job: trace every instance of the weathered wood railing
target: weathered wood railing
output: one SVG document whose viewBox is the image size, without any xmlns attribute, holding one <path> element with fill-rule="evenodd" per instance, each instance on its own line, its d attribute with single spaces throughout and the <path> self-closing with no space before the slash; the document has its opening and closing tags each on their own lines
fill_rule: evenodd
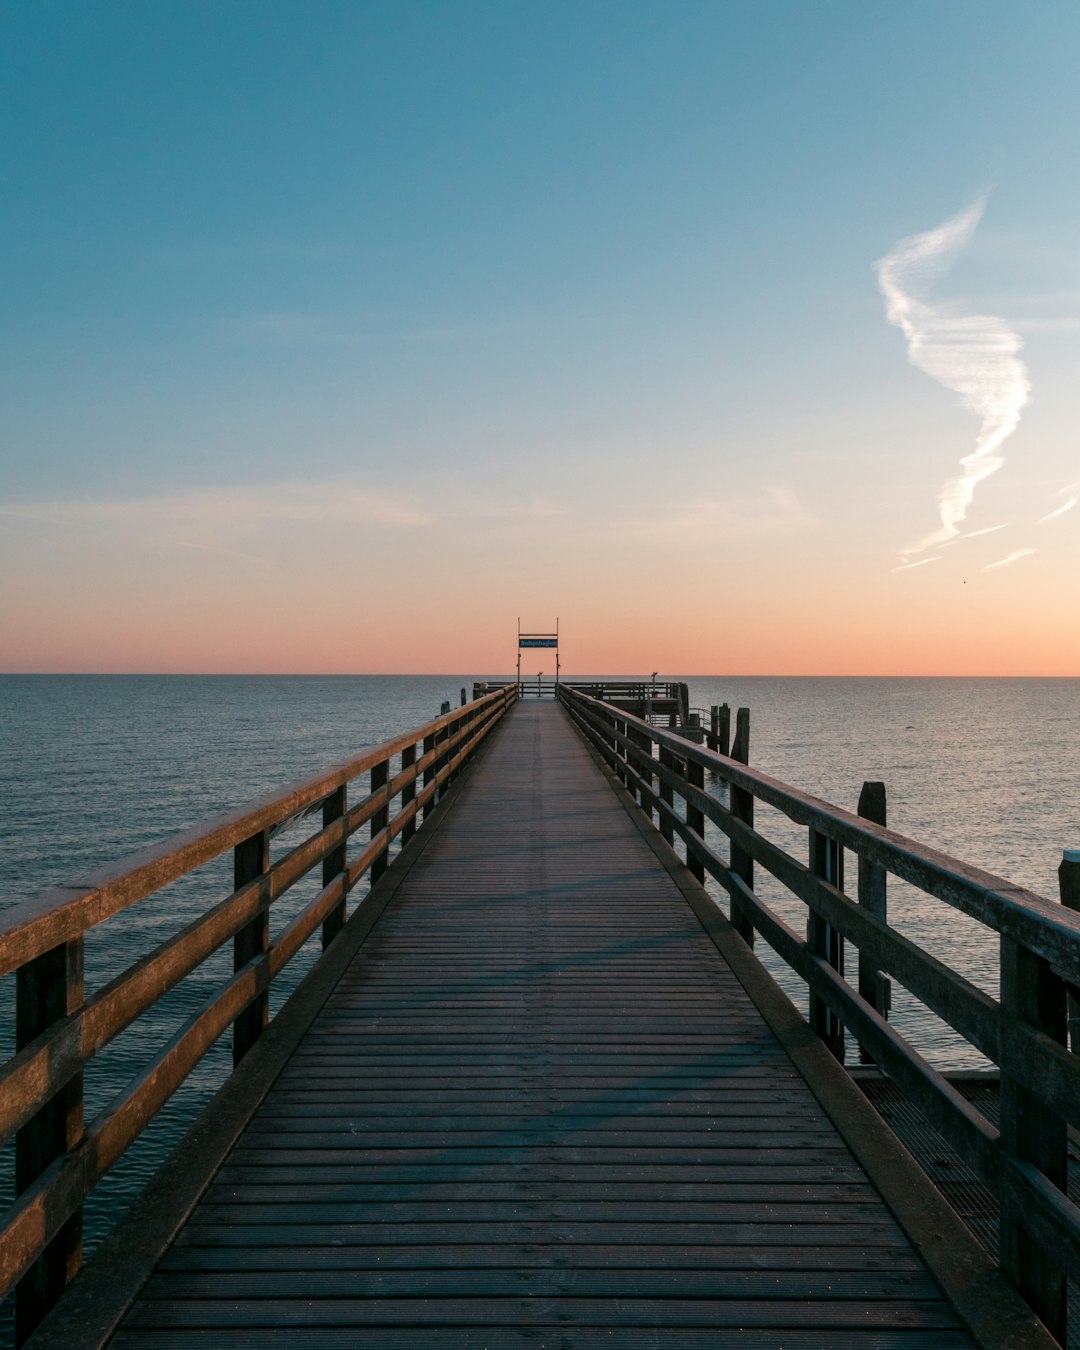
<svg viewBox="0 0 1080 1350">
<path fill-rule="evenodd" d="M 812 1026 L 836 1053 L 846 1028 L 1001 1199 L 1001 1265 L 1059 1341 L 1066 1331 L 1066 1276 L 1080 1277 L 1080 1209 L 1067 1198 L 1068 1125 L 1080 1125 L 1080 1057 L 1066 1049 L 1066 995 L 1080 984 L 1080 914 L 797 790 L 748 767 L 748 719 L 741 709 L 730 759 L 564 685 L 559 693 L 571 717 L 670 843 L 677 837 L 685 844 L 687 865 L 698 877 L 713 876 L 729 894 L 732 924 L 748 944 L 758 932 L 808 985 Z M 996 1000 L 889 925 L 883 906 L 885 874 L 891 874 L 979 921 L 1000 935 L 1000 1000 Z M 982 1115 L 896 1031 L 873 1004 L 883 970 L 998 1066 L 1001 1078 L 1001 1129 Z M 766 803 L 809 831 L 807 862 L 796 859 L 754 827 L 754 802 Z M 760 865 L 808 907 L 805 939 L 770 908 L 754 889 L 754 865 Z M 844 893 L 843 852 L 858 856 L 858 899 Z M 844 978 L 844 939 L 861 953 L 857 987 Z M 729 857 L 723 858 L 706 838 L 706 818 L 728 837 Z M 727 806 L 704 789 L 706 771 L 729 785 Z M 881 807 L 872 790 L 860 807 L 871 818 Z"/>
<path fill-rule="evenodd" d="M 516 699 L 516 686 L 509 686 L 109 867 L 78 885 L 62 886 L 0 914 L 0 974 L 16 974 L 16 1053 L 0 1070 L 0 1128 L 6 1141 L 15 1133 L 16 1200 L 0 1224 L 0 1280 L 5 1294 L 16 1284 L 16 1340 L 24 1341 L 81 1264 L 83 1200 L 231 1023 L 234 1063 L 240 1062 L 267 1024 L 269 983 L 320 927 L 324 950 L 346 922 L 346 898 L 366 873 L 374 883 L 386 868 L 393 841 L 404 847 L 449 781 Z M 231 849 L 234 862 L 234 890 L 103 988 L 87 996 L 83 987 L 84 933 Z M 234 973 L 97 1117 L 83 1127 L 82 1075 L 87 1061 L 232 938 Z M 320 863 L 322 889 L 270 942 L 269 907 Z M 273 830 L 317 813 L 322 824 L 311 835 L 271 864 L 269 842 Z M 370 775 L 357 802 L 347 803 L 349 787 L 363 774 Z M 364 824 L 370 835 L 354 854 L 347 845 Z"/>
</svg>

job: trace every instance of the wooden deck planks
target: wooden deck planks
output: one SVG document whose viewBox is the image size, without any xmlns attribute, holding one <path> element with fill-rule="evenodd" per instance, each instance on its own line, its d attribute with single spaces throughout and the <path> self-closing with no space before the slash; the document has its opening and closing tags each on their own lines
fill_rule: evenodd
<svg viewBox="0 0 1080 1350">
<path fill-rule="evenodd" d="M 529 702 L 516 708 L 112 1342 L 136 1350 L 198 1344 L 221 1346 L 613 1346 L 960 1347 L 971 1343 L 896 1224 L 555 705 Z"/>
</svg>

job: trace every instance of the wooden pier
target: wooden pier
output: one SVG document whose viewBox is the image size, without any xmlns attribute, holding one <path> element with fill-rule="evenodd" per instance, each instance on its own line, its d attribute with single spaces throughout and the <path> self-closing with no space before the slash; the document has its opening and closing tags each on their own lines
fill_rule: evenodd
<svg viewBox="0 0 1080 1350">
<path fill-rule="evenodd" d="M 33 1334 L 32 1345 L 155 1350 L 184 1346 L 409 1347 L 869 1347 L 1053 1346 L 1054 1340 L 866 1103 L 837 1059 L 837 941 L 812 927 L 803 964 L 828 1007 L 810 1027 L 767 977 L 740 932 L 768 929 L 752 895 L 752 795 L 790 791 L 745 768 L 745 722 L 724 765 L 735 789 L 727 805 L 702 801 L 700 765 L 722 758 L 581 692 L 520 703 L 511 688 L 482 700 L 188 837 L 189 856 L 235 848 L 238 887 L 197 940 L 186 930 L 174 972 L 232 935 L 238 973 L 197 1040 L 233 1023 L 239 1066 L 201 1124 Z M 104 1121 L 72 1125 L 71 1100 L 100 995 L 50 1016 L 0 1075 L 0 1116 L 24 1130 L 64 1097 L 69 1131 L 17 1202 L 0 1237 L 0 1266 L 41 1316 L 42 1293 L 70 1242 L 80 1191 L 116 1150 L 115 1132 L 167 1094 L 159 1062 Z M 55 898 L 0 931 L 0 952 L 69 952 L 92 917 L 177 873 L 177 841 L 69 897 Z M 259 997 L 273 971 L 322 923 L 326 954 L 269 1027 Z M 324 891 L 274 943 L 263 920 L 276 893 L 298 875 L 301 861 L 323 864 Z M 323 813 L 316 841 L 273 862 L 265 845 L 269 823 L 315 806 Z M 827 829 L 886 869 L 895 835 L 833 809 Z M 843 873 L 814 840 L 801 891 L 832 902 L 830 930 L 838 924 Z M 1077 1091 L 1075 1058 L 1037 1043 L 1056 1067 L 1038 1073 L 1054 1106 Z M 894 1032 L 871 1006 L 846 1020 L 887 1066 Z M 732 856 L 712 867 L 705 812 L 735 817 Z M 1064 914 L 1039 942 L 1057 953 L 1080 950 L 1080 923 Z M 739 902 L 729 923 L 700 881 L 716 870 Z M 1061 1312 L 1054 1280 L 1026 1292 L 1050 1321 Z M 868 909 L 861 934 L 878 967 L 895 969 L 895 955 L 873 937 Z M 345 894 L 369 869 L 375 884 L 345 924 Z M 343 784 L 369 772 L 369 793 L 349 807 Z M 1027 1075 L 1028 1121 L 1050 1132 Z M 350 861 L 345 842 L 364 823 L 372 840 Z M 1035 1218 L 1036 1230 L 1071 1219 L 1064 1195 L 1051 1219 Z M 199 1058 L 189 1035 L 184 1066 L 167 1059 L 174 1077 Z M 1027 1183 L 1038 1191 L 1046 1174 L 1028 1161 Z M 683 862 L 669 844 L 693 836 Z M 1005 915 L 1014 938 L 1029 926 Z M 393 840 L 408 844 L 387 868 Z M 1008 1270 L 1023 1288 L 1025 1265 Z"/>
</svg>

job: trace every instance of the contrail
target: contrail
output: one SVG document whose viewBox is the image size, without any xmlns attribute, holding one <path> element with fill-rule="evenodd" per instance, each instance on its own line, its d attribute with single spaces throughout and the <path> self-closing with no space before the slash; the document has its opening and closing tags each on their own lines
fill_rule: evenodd
<svg viewBox="0 0 1080 1350">
<path fill-rule="evenodd" d="M 960 396 L 962 404 L 983 419 L 974 450 L 960 460 L 961 473 L 945 482 L 939 493 L 940 528 L 900 552 L 902 560 L 957 537 L 979 483 L 1003 465 L 998 449 L 1016 427 L 1031 393 L 1026 368 L 1017 355 L 1022 346 L 1020 337 L 995 316 L 955 314 L 922 300 L 921 292 L 942 274 L 971 237 L 985 210 L 985 199 L 980 199 L 967 209 L 932 230 L 902 240 L 893 251 L 875 265 L 889 321 L 904 331 L 910 363 Z"/>
<path fill-rule="evenodd" d="M 1038 551 L 1033 548 L 1023 548 L 1014 551 L 1005 557 L 987 565 L 980 569 L 984 572 L 988 572 L 1003 567 L 1023 558 L 1033 554 Z"/>
</svg>

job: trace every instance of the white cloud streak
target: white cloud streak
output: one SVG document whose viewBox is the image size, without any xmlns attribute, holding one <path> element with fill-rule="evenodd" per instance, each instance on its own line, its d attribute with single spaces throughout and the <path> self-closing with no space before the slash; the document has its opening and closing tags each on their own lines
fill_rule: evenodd
<svg viewBox="0 0 1080 1350">
<path fill-rule="evenodd" d="M 901 572 L 921 567 L 940 560 L 939 556 L 936 555 L 931 557 L 922 559 L 914 562 L 903 563 L 891 569 L 894 572 Z"/>
<path fill-rule="evenodd" d="M 786 537 L 817 528 L 820 522 L 803 506 L 792 492 L 786 488 L 774 487 L 754 496 L 723 498 L 694 498 L 668 512 L 658 508 L 655 515 L 634 520 L 619 519 L 609 522 L 611 530 L 621 535 L 631 533 L 652 539 L 695 544 L 710 540 L 768 538 Z"/>
<path fill-rule="evenodd" d="M 197 534 L 200 530 L 246 532 L 289 522 L 325 525 L 376 524 L 404 527 L 422 526 L 430 521 L 427 514 L 406 503 L 367 488 L 350 478 L 286 482 L 276 484 L 229 486 L 134 499 L 55 500 L 0 505 L 0 516 L 58 525 L 83 524 L 134 526 L 152 530 L 175 529 Z M 176 541 L 192 546 L 190 539 Z"/>
<path fill-rule="evenodd" d="M 1031 392 L 1026 368 L 1018 356 L 1022 339 L 997 316 L 959 313 L 927 302 L 922 294 L 945 270 L 969 241 L 982 216 L 986 201 L 980 200 L 934 229 L 902 240 L 893 251 L 875 265 L 889 321 L 901 329 L 906 339 L 909 363 L 960 396 L 961 404 L 982 418 L 974 450 L 960 460 L 960 473 L 945 482 L 939 493 L 940 528 L 901 550 L 902 561 L 957 537 L 979 484 L 1003 465 L 1000 447 L 1017 425 Z"/>
<path fill-rule="evenodd" d="M 1045 523 L 1055 519 L 1063 515 L 1074 508 L 1080 502 L 1080 498 L 1072 496 L 1060 506 L 1043 516 L 1039 517 L 1037 523 Z"/>
<path fill-rule="evenodd" d="M 985 566 L 981 570 L 984 572 L 989 572 L 1009 565 L 1023 558 L 1031 555 L 1038 551 L 1034 548 L 1023 548 L 1014 551 L 1002 558 Z"/>
<path fill-rule="evenodd" d="M 957 537 L 962 540 L 967 539 L 971 539 L 998 532 L 1003 529 L 1007 528 L 1007 524 L 1000 524 L 983 528 L 978 530 L 965 532 Z"/>
</svg>

